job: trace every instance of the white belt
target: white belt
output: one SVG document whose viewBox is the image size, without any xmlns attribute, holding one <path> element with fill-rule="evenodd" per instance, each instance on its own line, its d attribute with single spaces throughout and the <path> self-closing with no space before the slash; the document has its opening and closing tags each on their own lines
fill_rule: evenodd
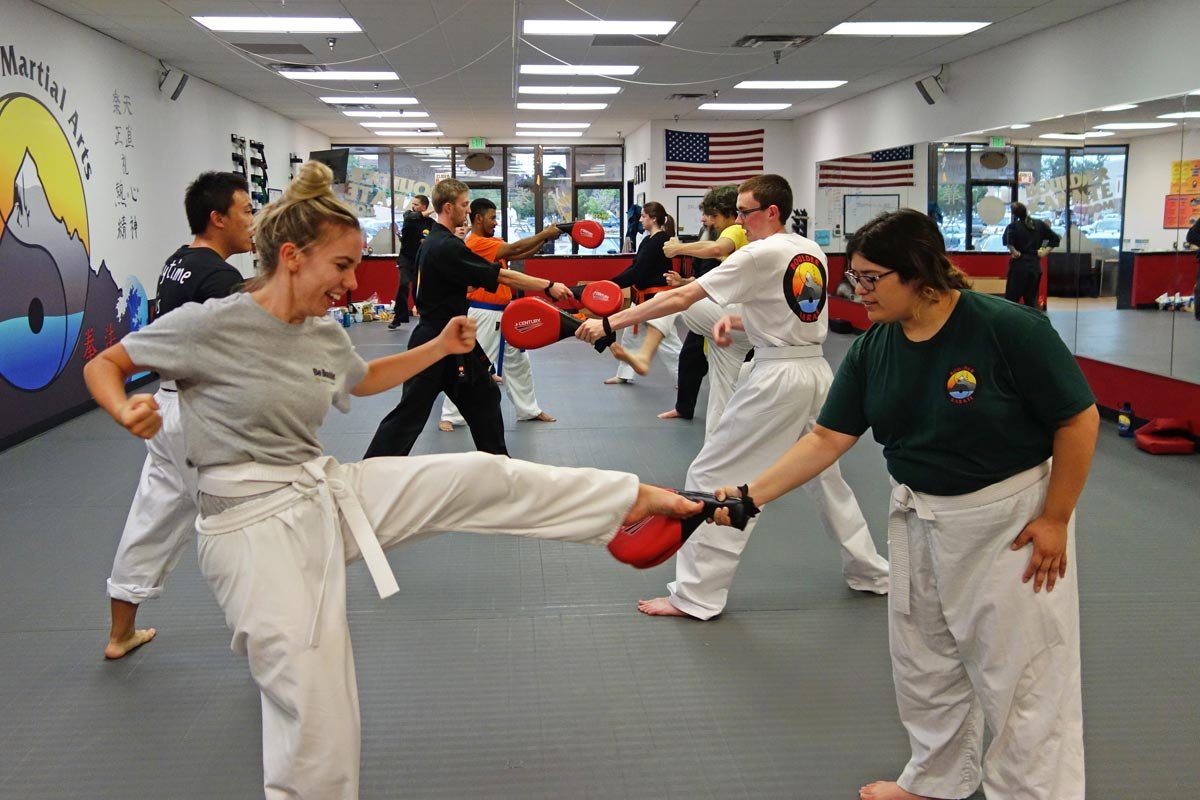
<svg viewBox="0 0 1200 800">
<path fill-rule="evenodd" d="M 199 491 L 219 497 L 244 497 L 274 491 L 288 485 L 307 498 L 316 494 L 332 525 L 338 525 L 337 512 L 341 512 L 365 562 L 382 599 L 398 592 L 398 584 L 371 525 L 355 493 L 335 474 L 340 464 L 330 456 L 323 456 L 299 465 L 268 465 L 251 462 L 202 468 L 199 479 Z M 268 498 L 234 507 L 211 517 L 202 517 L 197 523 L 198 532 L 207 535 L 216 535 L 239 530 L 255 522 L 272 516 L 296 502 L 297 498 L 286 494 L 276 498 Z"/>
<path fill-rule="evenodd" d="M 177 386 L 175 381 L 171 380 L 164 380 L 159 383 L 159 389 L 168 391 L 173 392 L 177 392 Z"/>
<path fill-rule="evenodd" d="M 755 360 L 775 360 L 798 359 L 823 357 L 823 345 L 817 344 L 804 345 L 761 347 L 755 347 Z"/>
<path fill-rule="evenodd" d="M 1049 473 L 1052 462 L 1048 461 L 971 493 L 961 495 L 945 496 L 920 493 L 903 484 L 893 483 L 888 521 L 889 560 L 890 564 L 889 593 L 892 607 L 900 614 L 910 614 L 910 562 L 907 514 L 911 511 L 916 513 L 918 518 L 927 522 L 935 521 L 937 512 L 963 510 L 980 507 L 1014 495 L 1037 484 Z"/>
</svg>

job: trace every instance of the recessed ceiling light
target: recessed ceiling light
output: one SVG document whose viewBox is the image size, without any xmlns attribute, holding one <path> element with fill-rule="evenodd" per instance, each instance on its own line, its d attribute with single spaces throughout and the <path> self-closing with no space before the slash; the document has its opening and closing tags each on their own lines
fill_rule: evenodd
<svg viewBox="0 0 1200 800">
<path fill-rule="evenodd" d="M 1139 106 L 1135 104 L 1129 104 L 1118 104 L 1104 107 L 1099 110 L 1102 112 L 1115 112 L 1134 109 Z"/>
<path fill-rule="evenodd" d="M 704 103 L 699 106 L 699 109 L 704 110 L 733 111 L 758 111 L 781 110 L 789 108 L 792 104 L 788 103 Z"/>
<path fill-rule="evenodd" d="M 1012 130 L 1017 130 L 1026 129 L 1032 126 L 1026 123 L 1017 123 L 1019 124 L 1014 124 L 1008 127 Z"/>
<path fill-rule="evenodd" d="M 1095 125 L 1094 127 L 1099 130 L 1147 130 L 1174 127 L 1177 123 L 1169 122 L 1127 122 L 1125 123 L 1108 123 Z"/>
<path fill-rule="evenodd" d="M 1046 139 L 1085 140 L 1085 139 L 1109 137 L 1115 135 L 1111 132 L 1105 131 L 1090 131 L 1082 134 L 1068 133 L 1056 133 L 1042 134 L 1037 138 Z"/>
<path fill-rule="evenodd" d="M 593 87 L 581 86 L 521 86 L 517 89 L 519 94 L 549 95 L 614 95 L 620 91 L 620 87 L 598 86 Z"/>
<path fill-rule="evenodd" d="M 582 137 L 583 131 L 542 130 L 516 130 L 515 136 L 531 136 L 557 138 L 562 137 Z"/>
<path fill-rule="evenodd" d="M 419 131 L 397 130 L 376 130 L 375 133 L 381 136 L 404 137 L 415 137 L 419 136 L 426 137 L 437 137 L 446 136 L 441 130 L 432 131 Z"/>
<path fill-rule="evenodd" d="M 517 103 L 517 108 L 525 110 L 602 110 L 607 109 L 608 103 L 589 103 L 583 102 L 575 103 L 571 102 L 553 103 L 529 102 Z"/>
<path fill-rule="evenodd" d="M 634 35 L 663 36 L 669 33 L 675 25 L 675 21 L 635 20 L 610 20 L 547 20 L 529 19 L 524 21 L 522 31 L 526 34 L 555 35 Z"/>
<path fill-rule="evenodd" d="M 348 33 L 361 31 L 359 25 L 352 18 L 296 17 L 270 17 L 254 16 L 242 17 L 220 16 L 192 16 L 193 20 L 212 31 L 225 32 L 264 33 L 272 32 L 295 33 Z"/>
<path fill-rule="evenodd" d="M 346 110 L 341 112 L 344 116 L 359 118 L 399 118 L 407 116 L 418 116 L 415 114 L 409 114 L 399 111 L 377 111 L 355 110 Z M 427 113 L 421 112 L 421 116 L 428 116 Z"/>
<path fill-rule="evenodd" d="M 437 124 L 431 121 L 423 122 L 398 122 L 391 121 L 387 122 L 370 122 L 360 123 L 363 127 L 372 128 L 422 128 L 426 129 L 437 128 Z"/>
<path fill-rule="evenodd" d="M 1160 115 L 1158 115 L 1157 119 L 1191 119 L 1200 118 L 1200 111 L 1187 111 L 1183 112 L 1178 112 Z"/>
<path fill-rule="evenodd" d="M 532 128 L 541 130 L 554 129 L 565 129 L 578 128 L 585 129 L 590 127 L 591 123 L 581 122 L 550 122 L 546 123 L 526 122 L 517 122 L 514 127 L 521 128 Z"/>
<path fill-rule="evenodd" d="M 640 66 L 626 65 L 594 65 L 542 64 L 534 65 L 526 64 L 520 66 L 520 74 L 543 75 L 603 76 L 624 75 L 633 75 L 639 70 Z"/>
<path fill-rule="evenodd" d="M 389 81 L 399 80 L 398 75 L 393 71 L 322 71 L 300 70 L 280 70 L 277 74 L 283 77 L 295 80 L 327 81 L 334 80 Z"/>
<path fill-rule="evenodd" d="M 835 88 L 846 84 L 845 80 L 753 80 L 749 81 L 743 81 L 735 85 L 733 89 L 826 89 Z"/>
<path fill-rule="evenodd" d="M 413 105 L 419 103 L 415 97 L 383 97 L 375 96 L 353 97 L 335 96 L 333 97 L 321 97 L 320 101 L 333 105 L 344 104 L 395 105 Z"/>
<path fill-rule="evenodd" d="M 888 37 L 895 36 L 962 36 L 989 26 L 991 22 L 951 22 L 891 21 L 889 22 L 844 22 L 827 31 L 826 35 L 872 36 Z"/>
</svg>

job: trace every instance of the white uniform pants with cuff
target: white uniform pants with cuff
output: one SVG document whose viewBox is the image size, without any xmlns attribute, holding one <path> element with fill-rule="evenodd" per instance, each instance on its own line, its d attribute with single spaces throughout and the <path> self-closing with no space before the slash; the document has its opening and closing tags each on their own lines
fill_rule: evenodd
<svg viewBox="0 0 1200 800">
<path fill-rule="evenodd" d="M 543 413 L 536 400 L 533 374 L 528 354 L 503 341 L 503 357 L 501 361 L 501 339 L 500 322 L 502 314 L 501 310 L 471 307 L 467 315 L 477 321 L 477 340 L 503 380 L 503 387 L 514 407 L 517 420 L 531 420 Z M 444 398 L 441 419 L 462 427 L 466 422 L 450 398 Z"/>
<path fill-rule="evenodd" d="M 155 395 L 162 419 L 162 426 L 157 434 L 145 443 L 148 452 L 115 556 L 107 587 L 109 597 L 136 605 L 159 596 L 166 580 L 176 566 L 194 531 L 196 515 L 197 471 L 187 463 L 177 392 L 161 387 Z"/>
<path fill-rule="evenodd" d="M 637 498 L 638 477 L 627 473 L 546 466 L 480 453 L 373 459 L 342 466 L 326 456 L 294 469 L 306 473 L 301 479 L 268 495 L 198 520 L 200 565 L 233 634 L 232 649 L 248 656 L 250 671 L 261 692 L 265 797 L 345 800 L 358 797 L 359 755 L 359 713 L 353 660 L 346 616 L 346 563 L 363 556 L 383 595 L 396 586 L 380 550 L 446 531 L 520 535 L 544 539 L 606 545 Z M 236 483 L 239 467 L 258 468 L 253 464 L 216 468 Z M 212 493 L 208 470 L 201 480 L 201 491 Z M 250 494 L 265 484 L 242 482 Z"/>
<path fill-rule="evenodd" d="M 708 362 L 709 392 L 706 410 L 705 431 L 706 439 L 711 436 L 736 387 L 740 371 L 752 346 L 745 332 L 738 330 L 731 331 L 732 344 L 726 347 L 719 347 L 712 337 L 713 326 L 726 314 L 741 315 L 741 304 L 721 306 L 705 296 L 682 313 L 681 317 L 686 327 L 693 332 L 705 337 Z"/>
<path fill-rule="evenodd" d="M 820 345 L 812 345 L 815 356 L 778 359 L 774 351 L 795 350 L 799 348 L 757 349 L 755 361 L 745 367 L 729 405 L 689 469 L 685 489 L 711 491 L 721 487 L 745 483 L 761 473 L 815 425 L 815 420 L 833 380 L 832 370 L 820 353 Z M 757 519 L 744 530 L 707 523 L 702 524 L 679 551 L 676 558 L 676 580 L 668 585 L 670 602 L 681 611 L 705 621 L 723 612 L 740 557 Z M 882 592 L 887 590 L 888 564 L 876 549 L 858 503 L 835 463 L 804 486 L 814 503 L 826 534 L 839 545 L 844 578 L 853 589 Z"/>
<path fill-rule="evenodd" d="M 1033 592 L 1032 583 L 1021 583 L 1033 546 L 1013 551 L 1009 545 L 1044 509 L 1050 462 L 976 492 L 954 497 L 927 496 L 897 485 L 892 493 L 889 538 L 893 569 L 889 614 L 889 637 L 899 714 L 910 738 L 912 756 L 897 782 L 907 791 L 940 799 L 970 796 L 982 781 L 986 797 L 1007 800 L 1081 800 L 1085 797 L 1081 694 L 1077 567 L 1074 516 L 1068 525 L 1067 574 L 1049 591 Z M 984 723 L 994 736 L 985 757 L 982 752 Z"/>
<path fill-rule="evenodd" d="M 630 353 L 635 353 L 642 348 L 646 333 L 646 326 L 652 327 L 661 333 L 663 337 L 657 351 L 657 355 L 673 379 L 677 378 L 680 352 L 682 347 L 682 340 L 676 329 L 675 322 L 679 314 L 671 314 L 664 317 L 639 324 L 637 333 L 633 333 L 633 326 L 621 329 L 617 334 L 619 343 Z M 619 362 L 615 377 L 631 382 L 638 376 L 631 366 L 623 362 Z"/>
</svg>

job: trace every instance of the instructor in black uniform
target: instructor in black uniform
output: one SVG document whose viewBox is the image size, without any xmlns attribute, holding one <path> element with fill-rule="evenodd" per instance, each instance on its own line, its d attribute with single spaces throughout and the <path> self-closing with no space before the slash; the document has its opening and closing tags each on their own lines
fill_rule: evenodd
<svg viewBox="0 0 1200 800">
<path fill-rule="evenodd" d="M 494 292 L 500 283 L 529 292 L 545 292 L 557 300 L 571 297 L 571 291 L 563 284 L 531 277 L 487 261 L 474 253 L 452 232 L 467 221 L 470 199 L 468 185 L 456 180 L 443 180 L 435 186 L 432 197 L 438 218 L 418 252 L 417 263 L 420 277 L 416 300 L 420 311 L 419 323 L 409 338 L 410 349 L 435 338 L 452 317 L 468 315 L 469 302 L 466 296 L 470 288 L 483 288 Z M 403 383 L 402 400 L 382 421 L 364 457 L 408 455 L 425 424 L 440 393 L 445 393 L 463 414 L 478 450 L 507 456 L 500 405 L 500 391 L 490 375 L 491 363 L 478 343 L 466 356 L 447 356 Z"/>
<path fill-rule="evenodd" d="M 1005 299 L 1035 308 L 1039 308 L 1038 295 L 1041 278 L 1041 257 L 1060 244 L 1061 238 L 1043 221 L 1029 217 L 1026 205 L 1015 201 L 1011 205 L 1012 221 L 1005 230 L 1003 240 L 1011 255 L 1005 291 Z"/>
<path fill-rule="evenodd" d="M 410 321 L 409 310 L 409 289 L 415 285 L 417 257 L 420 247 L 433 225 L 433 219 L 425 215 L 429 207 L 429 198 L 421 193 L 413 197 L 410 210 L 404 213 L 400 237 L 400 246 L 397 262 L 399 281 L 394 307 L 394 318 L 388 326 L 388 330 L 395 330 L 401 325 Z"/>
</svg>

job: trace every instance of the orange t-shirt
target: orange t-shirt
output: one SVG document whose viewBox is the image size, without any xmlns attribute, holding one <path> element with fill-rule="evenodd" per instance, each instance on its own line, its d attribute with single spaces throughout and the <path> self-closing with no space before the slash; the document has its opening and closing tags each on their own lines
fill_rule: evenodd
<svg viewBox="0 0 1200 800">
<path fill-rule="evenodd" d="M 472 235 L 466 241 L 467 247 L 475 253 L 490 262 L 499 262 L 501 266 L 507 268 L 507 262 L 496 257 L 504 243 L 501 239 Z M 509 286 L 501 284 L 494 293 L 481 288 L 473 290 L 467 294 L 467 298 L 472 301 L 501 305 L 505 305 L 512 300 L 512 291 Z"/>
</svg>

